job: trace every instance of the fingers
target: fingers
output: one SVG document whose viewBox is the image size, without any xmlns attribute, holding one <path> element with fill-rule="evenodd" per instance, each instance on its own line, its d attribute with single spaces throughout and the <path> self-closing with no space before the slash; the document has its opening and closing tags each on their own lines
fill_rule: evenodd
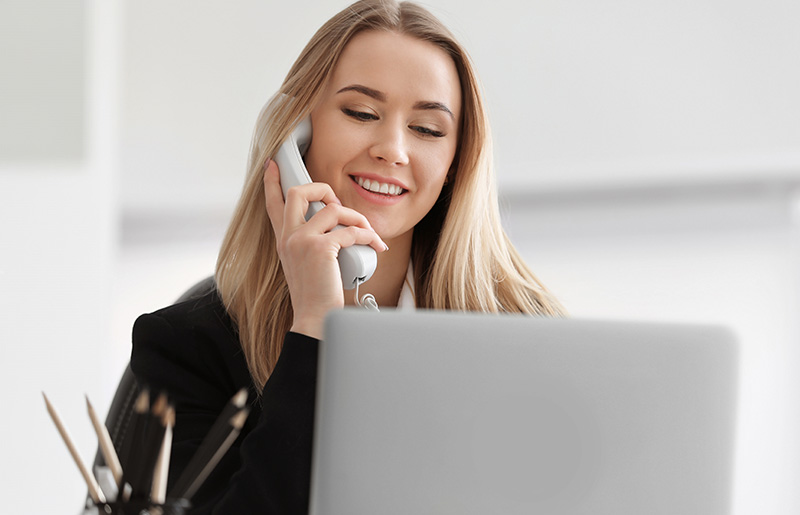
<svg viewBox="0 0 800 515">
<path fill-rule="evenodd" d="M 285 199 L 281 188 L 280 173 L 277 163 L 273 160 L 268 160 L 265 164 L 265 169 L 263 178 L 266 208 L 276 234 L 280 234 L 285 229 L 295 229 L 305 223 L 305 217 L 311 202 L 321 201 L 326 204 L 341 204 L 333 191 L 327 183 L 311 183 L 304 185 L 290 188 Z"/>
<path fill-rule="evenodd" d="M 368 229 L 352 226 L 345 227 L 339 226 L 341 228 L 336 228 L 327 235 L 332 240 L 337 244 L 340 249 L 356 245 L 367 245 L 373 248 L 377 252 L 383 252 L 388 250 L 388 247 L 373 229 Z"/>
<path fill-rule="evenodd" d="M 341 203 L 329 185 L 325 183 L 311 183 L 291 188 L 287 191 L 284 213 L 284 230 L 293 230 L 298 228 L 306 223 L 305 217 L 311 203 L 320 201 L 327 205 L 333 206 L 337 205 L 341 206 Z"/>
<path fill-rule="evenodd" d="M 327 249 L 335 254 L 342 248 L 354 245 L 369 245 L 378 252 L 388 251 L 388 247 L 370 225 L 366 217 L 355 211 L 337 204 L 329 204 L 300 227 L 294 230 L 284 227 L 284 240 L 290 248 L 298 244 L 302 247 L 310 244 L 311 238 L 316 240 L 317 249 Z"/>
<path fill-rule="evenodd" d="M 310 219 L 306 226 L 308 230 L 318 234 L 325 233 L 329 241 L 336 243 L 338 248 L 346 247 L 357 244 L 372 246 L 377 252 L 384 252 L 388 247 L 370 225 L 366 217 L 354 210 L 337 204 L 329 204 Z"/>
<path fill-rule="evenodd" d="M 309 228 L 319 232 L 328 232 L 334 229 L 337 225 L 352 226 L 373 230 L 367 218 L 360 213 L 350 208 L 345 207 L 340 204 L 328 204 L 308 221 Z"/>
<path fill-rule="evenodd" d="M 285 201 L 280 183 L 280 172 L 277 165 L 273 160 L 269 160 L 266 165 L 263 181 L 264 185 L 266 208 L 276 235 L 279 239 L 282 234 L 290 235 L 302 227 L 316 234 L 329 233 L 335 229 L 336 234 L 330 241 L 337 243 L 340 248 L 357 244 L 370 245 L 377 251 L 381 252 L 388 248 L 371 226 L 366 217 L 352 209 L 342 206 L 331 187 L 325 183 L 312 183 L 291 188 Z M 306 223 L 305 217 L 311 202 L 321 201 L 327 205 Z"/>
</svg>

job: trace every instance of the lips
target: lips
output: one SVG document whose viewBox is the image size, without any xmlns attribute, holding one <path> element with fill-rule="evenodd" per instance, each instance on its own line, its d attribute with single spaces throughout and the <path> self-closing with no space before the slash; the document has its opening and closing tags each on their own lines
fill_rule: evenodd
<svg viewBox="0 0 800 515">
<path fill-rule="evenodd" d="M 375 179 L 369 179 L 358 176 L 352 176 L 352 178 L 359 186 L 368 191 L 375 193 L 386 195 L 392 197 L 401 195 L 407 191 L 399 185 L 386 182 L 381 182 Z"/>
</svg>

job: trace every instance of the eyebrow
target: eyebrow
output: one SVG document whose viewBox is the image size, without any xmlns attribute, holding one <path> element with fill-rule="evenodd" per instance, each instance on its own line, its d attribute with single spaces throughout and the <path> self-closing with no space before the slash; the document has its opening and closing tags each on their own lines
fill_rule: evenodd
<svg viewBox="0 0 800 515">
<path fill-rule="evenodd" d="M 387 100 L 386 94 L 380 91 L 358 84 L 355 84 L 344 87 L 337 91 L 337 94 L 349 91 L 354 91 L 363 94 L 381 102 L 386 102 Z M 451 119 L 455 120 L 455 117 L 451 110 L 442 102 L 430 101 L 421 101 L 414 104 L 413 108 L 420 110 L 439 110 L 449 115 Z"/>
<path fill-rule="evenodd" d="M 428 101 L 422 101 L 424 102 L 419 102 L 414 105 L 414 109 L 427 110 L 439 110 L 444 112 L 449 115 L 452 120 L 455 120 L 455 117 L 451 110 L 444 104 L 440 102 Z"/>
<path fill-rule="evenodd" d="M 376 90 L 359 84 L 353 84 L 345 87 L 337 91 L 337 94 L 349 91 L 354 91 L 358 92 L 382 102 L 386 102 L 386 95 L 382 92 Z"/>
</svg>

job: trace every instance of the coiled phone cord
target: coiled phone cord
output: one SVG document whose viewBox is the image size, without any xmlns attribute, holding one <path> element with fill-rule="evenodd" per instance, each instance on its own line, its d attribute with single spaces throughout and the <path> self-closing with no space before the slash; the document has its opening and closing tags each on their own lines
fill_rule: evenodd
<svg viewBox="0 0 800 515">
<path fill-rule="evenodd" d="M 359 287 L 362 281 L 356 278 L 355 285 L 355 292 L 354 297 L 356 305 L 372 311 L 379 312 L 379 308 L 376 300 L 374 296 L 369 293 L 365 293 L 359 300 Z"/>
</svg>

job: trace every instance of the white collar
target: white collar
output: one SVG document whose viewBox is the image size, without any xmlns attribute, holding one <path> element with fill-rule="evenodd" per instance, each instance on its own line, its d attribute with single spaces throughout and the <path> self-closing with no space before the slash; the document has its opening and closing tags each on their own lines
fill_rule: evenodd
<svg viewBox="0 0 800 515">
<path fill-rule="evenodd" d="M 396 309 L 401 310 L 413 310 L 416 308 L 414 287 L 413 263 L 409 259 L 409 264 L 403 286 L 401 290 Z"/>
</svg>

